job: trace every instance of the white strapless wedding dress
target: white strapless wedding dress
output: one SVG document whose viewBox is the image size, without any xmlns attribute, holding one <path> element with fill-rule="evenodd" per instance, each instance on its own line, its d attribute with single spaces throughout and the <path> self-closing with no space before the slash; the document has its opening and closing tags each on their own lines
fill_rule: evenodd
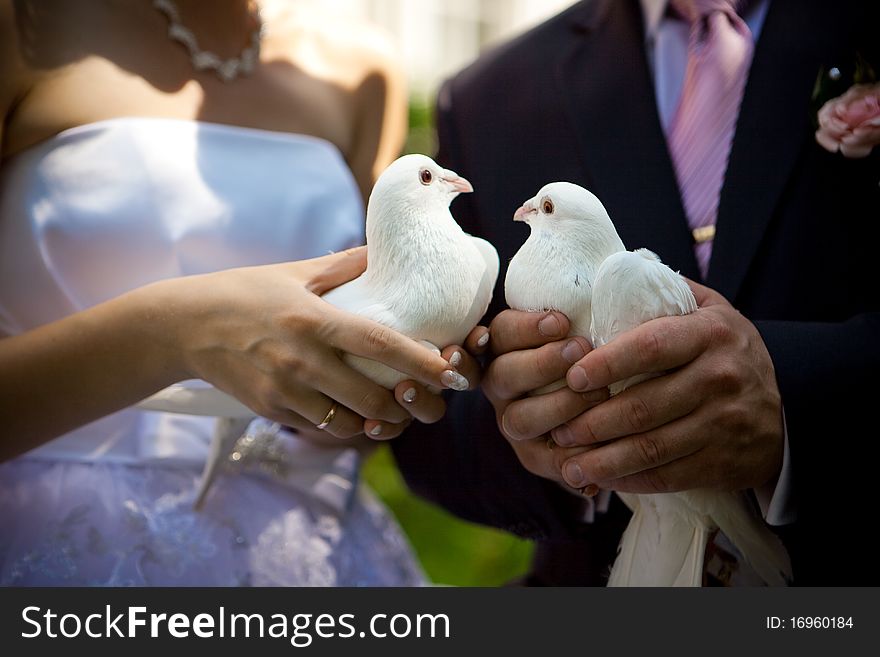
<svg viewBox="0 0 880 657">
<path fill-rule="evenodd" d="M 260 419 L 253 422 L 215 483 L 201 512 L 192 508 L 197 481 L 208 453 L 213 419 L 127 409 L 82 427 L 0 467 L 0 583 L 7 585 L 320 585 L 415 586 L 425 581 L 403 535 L 386 510 L 358 480 L 360 454 L 351 448 L 315 448 L 289 431 Z M 72 128 L 11 158 L 0 170 L 0 336 L 18 334 L 159 279 L 313 257 L 363 243 L 363 209 L 356 183 L 335 145 L 315 137 L 172 119 L 119 118 Z"/>
</svg>

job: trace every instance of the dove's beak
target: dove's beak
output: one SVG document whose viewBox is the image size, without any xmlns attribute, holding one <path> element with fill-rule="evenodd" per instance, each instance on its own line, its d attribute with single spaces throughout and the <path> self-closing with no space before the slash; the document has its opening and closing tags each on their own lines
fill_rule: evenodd
<svg viewBox="0 0 880 657">
<path fill-rule="evenodd" d="M 473 192 L 473 188 L 470 182 L 453 171 L 448 170 L 444 170 L 443 174 L 441 178 L 444 182 L 451 186 L 457 193 L 468 193 Z"/>
<path fill-rule="evenodd" d="M 533 205 L 531 200 L 524 203 L 521 207 L 516 210 L 513 217 L 514 221 L 524 222 L 528 223 L 530 217 L 537 213 L 537 209 Z"/>
</svg>

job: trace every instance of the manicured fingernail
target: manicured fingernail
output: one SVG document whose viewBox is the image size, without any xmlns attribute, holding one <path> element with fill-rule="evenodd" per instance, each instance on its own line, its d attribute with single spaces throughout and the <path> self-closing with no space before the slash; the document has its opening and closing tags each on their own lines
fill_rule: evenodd
<svg viewBox="0 0 880 657">
<path fill-rule="evenodd" d="M 598 486 L 594 484 L 589 484 L 583 488 L 582 492 L 585 496 L 589 497 L 593 497 L 598 494 L 599 490 Z"/>
<path fill-rule="evenodd" d="M 454 367 L 458 367 L 462 361 L 462 357 L 461 352 L 455 351 L 449 359 L 449 363 Z"/>
<path fill-rule="evenodd" d="M 457 372 L 450 370 L 446 370 L 441 375 L 441 383 L 448 388 L 458 391 L 466 391 L 469 387 L 469 383 L 467 379 Z"/>
<path fill-rule="evenodd" d="M 574 436 L 572 430 L 566 425 L 562 425 L 552 430 L 552 436 L 557 445 L 564 447 L 567 447 L 575 444 Z"/>
<path fill-rule="evenodd" d="M 584 391 L 588 388 L 589 382 L 585 370 L 579 366 L 574 366 L 567 372 L 567 382 L 572 389 L 576 391 Z"/>
<path fill-rule="evenodd" d="M 487 332 L 481 336 L 477 341 L 477 346 L 482 347 L 486 345 L 488 343 L 489 339 L 489 332 Z"/>
<path fill-rule="evenodd" d="M 561 327 L 559 321 L 554 314 L 549 314 L 540 321 L 538 325 L 538 329 L 541 334 L 547 337 L 558 337 L 561 333 Z"/>
<path fill-rule="evenodd" d="M 408 403 L 412 403 L 415 399 L 417 393 L 415 388 L 409 388 L 403 393 L 402 397 L 404 401 Z"/>
<path fill-rule="evenodd" d="M 569 485 L 574 488 L 581 488 L 586 485 L 585 477 L 578 463 L 572 461 L 564 465 L 563 472 L 564 478 Z"/>
<path fill-rule="evenodd" d="M 565 346 L 562 351 L 562 355 L 565 361 L 570 364 L 573 364 L 585 356 L 585 352 L 582 346 L 575 340 L 570 340 Z"/>
<path fill-rule="evenodd" d="M 369 431 L 371 432 L 369 432 L 371 436 L 377 436 L 381 435 L 382 431 L 382 426 L 381 424 L 377 424 L 374 428 Z"/>
</svg>

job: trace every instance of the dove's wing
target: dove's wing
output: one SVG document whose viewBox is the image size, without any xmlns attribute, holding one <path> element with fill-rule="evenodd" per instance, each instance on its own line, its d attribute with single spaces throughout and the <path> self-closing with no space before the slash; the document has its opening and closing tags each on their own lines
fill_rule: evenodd
<svg viewBox="0 0 880 657">
<path fill-rule="evenodd" d="M 696 301 L 685 280 L 678 274 L 662 263 L 654 253 L 646 249 L 639 249 L 633 252 L 623 251 L 610 256 L 601 264 L 594 280 L 592 303 L 591 338 L 594 346 L 599 347 L 609 342 L 624 332 L 656 318 L 689 314 L 697 309 Z M 647 375 L 639 375 L 613 385 L 610 391 L 614 394 L 647 378 Z"/>
<path fill-rule="evenodd" d="M 377 293 L 370 284 L 366 274 L 362 275 L 329 291 L 321 296 L 324 300 L 341 309 L 354 314 L 360 315 L 396 330 L 401 330 L 401 321 L 388 306 L 385 302 L 381 293 Z"/>
<path fill-rule="evenodd" d="M 480 282 L 478 287 L 470 310 L 463 319 L 462 324 L 463 340 L 485 314 L 492 298 L 500 267 L 499 258 L 496 250 L 492 244 L 480 238 L 468 235 L 471 242 L 476 248 L 483 261 L 483 265 Z"/>
<path fill-rule="evenodd" d="M 372 290 L 367 278 L 363 275 L 353 280 L 325 293 L 322 298 L 335 306 L 352 313 L 360 315 L 396 330 L 405 332 L 407 328 L 404 323 L 388 306 L 381 297 Z M 350 354 L 345 354 L 344 361 L 354 369 L 385 388 L 392 389 L 400 382 L 409 377 L 379 362 Z M 418 341 L 426 347 L 439 355 L 441 349 L 426 341 Z"/>
<path fill-rule="evenodd" d="M 719 527 L 768 585 L 784 585 L 791 577 L 790 559 L 780 541 L 754 513 L 751 507 L 740 494 L 699 489 L 669 494 L 636 496 L 635 513 L 621 541 L 621 549 L 609 582 L 618 585 L 676 585 L 697 586 L 701 584 L 705 545 L 714 526 Z M 689 314 L 697 309 L 696 301 L 685 280 L 666 266 L 649 250 L 613 254 L 601 265 L 594 283 L 591 331 L 595 346 L 606 344 L 625 331 L 658 317 Z M 614 394 L 649 377 L 643 374 L 615 384 L 610 390 Z"/>
<path fill-rule="evenodd" d="M 662 263 L 656 255 L 647 249 L 639 249 L 632 252 L 623 251 L 609 256 L 600 266 L 594 281 L 592 304 L 591 336 L 595 347 L 606 344 L 623 332 L 660 317 L 689 314 L 697 309 L 696 301 L 685 280 L 678 274 Z"/>
<path fill-rule="evenodd" d="M 622 537 L 619 552 L 609 579 L 609 586 L 701 586 L 702 580 L 703 560 L 711 529 L 708 519 L 673 494 L 628 496 L 627 502 L 635 511 Z M 610 256 L 601 264 L 594 280 L 592 304 L 591 337 L 596 348 L 609 343 L 622 333 L 653 319 L 666 316 L 687 314 L 696 310 L 696 302 L 684 279 L 663 264 L 655 254 L 644 248 L 631 252 L 623 251 Z M 611 393 L 615 394 L 651 376 L 639 375 L 611 385 Z"/>
<path fill-rule="evenodd" d="M 493 245 L 484 239 L 469 235 L 469 237 L 483 258 L 486 267 L 482 281 L 479 294 L 491 296 L 493 290 L 499 273 L 500 266 L 499 257 L 497 251 Z M 486 301 L 487 307 L 490 301 Z"/>
</svg>

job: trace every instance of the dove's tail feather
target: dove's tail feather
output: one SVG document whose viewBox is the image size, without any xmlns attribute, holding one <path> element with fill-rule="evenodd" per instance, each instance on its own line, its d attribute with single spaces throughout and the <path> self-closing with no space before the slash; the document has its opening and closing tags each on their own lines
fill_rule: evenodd
<svg viewBox="0 0 880 657">
<path fill-rule="evenodd" d="M 233 397 L 213 387 L 190 387 L 180 384 L 174 384 L 139 402 L 135 407 L 141 410 L 156 411 L 191 415 L 236 418 L 253 418 L 255 413 Z"/>
<path fill-rule="evenodd" d="M 174 384 L 137 404 L 136 408 L 143 410 L 217 417 L 212 438 L 210 450 L 199 483 L 195 498 L 194 508 L 201 508 L 222 463 L 232 450 L 235 443 L 255 417 L 255 413 L 233 397 L 213 387 L 189 387 L 179 384 Z"/>
<path fill-rule="evenodd" d="M 705 498 L 699 502 L 701 506 L 711 508 L 711 518 L 763 581 L 770 586 L 787 586 L 792 580 L 792 569 L 789 555 L 778 536 L 773 533 L 757 514 L 743 494 L 712 491 L 697 490 L 679 494 Z"/>
<path fill-rule="evenodd" d="M 634 509 L 633 517 L 623 535 L 617 556 L 608 583 L 609 587 L 693 587 L 702 585 L 703 567 L 706 547 L 710 534 L 709 528 L 703 523 L 696 522 L 687 514 L 679 513 L 666 508 L 658 509 L 655 503 L 667 495 L 632 496 L 625 502 Z"/>
<path fill-rule="evenodd" d="M 250 419 L 232 418 L 219 418 L 215 424 L 210 451 L 201 475 L 193 506 L 197 510 L 201 509 L 223 462 L 229 455 L 238 439 L 243 435 L 250 423 Z"/>
</svg>

